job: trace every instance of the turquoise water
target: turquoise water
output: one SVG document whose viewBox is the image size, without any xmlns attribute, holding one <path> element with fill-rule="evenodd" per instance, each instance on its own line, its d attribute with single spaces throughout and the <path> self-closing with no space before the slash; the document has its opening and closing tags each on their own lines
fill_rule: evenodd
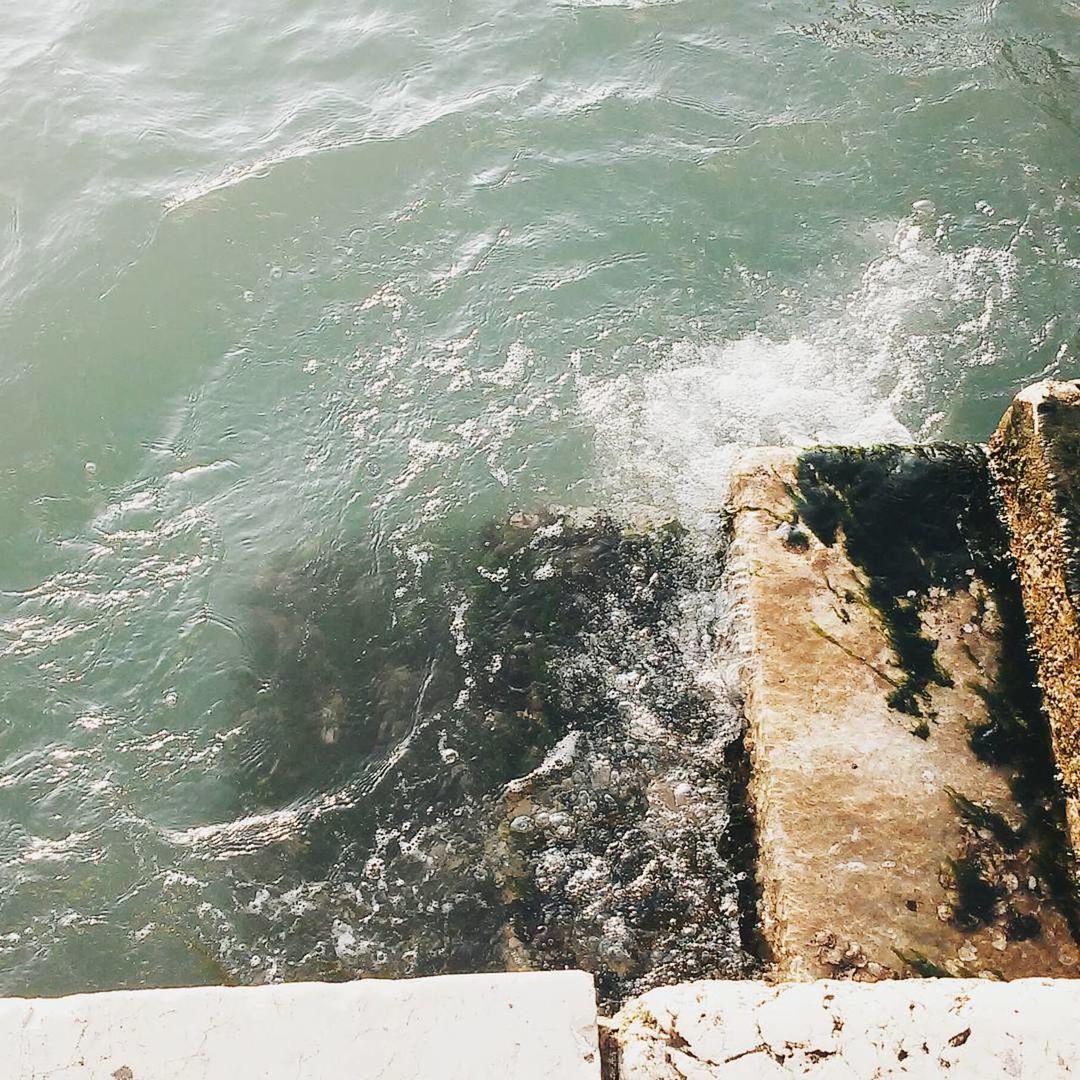
<svg viewBox="0 0 1080 1080">
<path fill-rule="evenodd" d="M 488 521 L 548 504 L 660 507 L 706 537 L 737 444 L 986 436 L 1015 388 L 1044 375 L 1076 375 L 1080 337 L 1080 7 L 1075 0 L 949 3 L 479 2 L 338 4 L 328 0 L 166 6 L 51 0 L 0 14 L 0 989 L 44 994 L 108 986 L 290 977 L 394 968 L 363 957 L 403 949 L 363 900 L 368 855 L 341 839 L 334 859 L 306 865 L 311 807 L 339 788 L 337 771 L 256 810 L 237 795 L 234 747 L 250 735 L 235 689 L 259 648 L 250 599 L 279 561 L 350 549 L 394 581 L 374 601 L 392 638 L 394 604 L 419 594 Z"/>
</svg>

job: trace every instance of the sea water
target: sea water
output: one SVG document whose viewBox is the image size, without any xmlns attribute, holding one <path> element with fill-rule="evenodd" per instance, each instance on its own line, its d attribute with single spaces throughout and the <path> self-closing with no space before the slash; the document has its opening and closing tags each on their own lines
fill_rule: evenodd
<svg viewBox="0 0 1080 1080">
<path fill-rule="evenodd" d="M 612 997 L 688 973 L 738 974 L 753 968 L 738 931 L 739 850 L 730 833 L 739 731 L 735 647 L 722 587 L 722 506 L 733 455 L 740 445 L 986 437 L 1013 391 L 1033 379 L 1077 374 L 1080 342 L 1080 7 L 1075 0 L 718 3 L 701 0 L 223 1 L 214 5 L 138 5 L 129 0 L 47 0 L 0 10 L 0 990 L 44 994 L 112 987 L 580 964 L 600 972 Z M 673 515 L 683 524 L 664 571 L 634 536 Z M 537 624 L 551 582 L 572 590 Z"/>
</svg>

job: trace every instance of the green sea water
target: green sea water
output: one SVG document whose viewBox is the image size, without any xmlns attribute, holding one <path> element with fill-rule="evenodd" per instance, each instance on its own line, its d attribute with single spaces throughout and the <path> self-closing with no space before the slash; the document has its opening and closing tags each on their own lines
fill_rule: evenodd
<svg viewBox="0 0 1080 1080">
<path fill-rule="evenodd" d="M 705 535 L 738 445 L 986 437 L 1015 389 L 1037 378 L 1080 374 L 1080 4 L 1073 0 L 883 3 L 567 0 L 241 0 L 175 5 L 114 0 L 0 1 L 0 991 L 26 993 L 323 974 L 335 956 L 343 974 L 386 968 L 379 951 L 408 949 L 371 910 L 403 901 L 402 883 L 379 878 L 381 902 L 368 895 L 371 859 L 341 839 L 333 862 L 306 870 L 306 830 L 341 778 L 313 774 L 277 806 L 239 810 L 231 749 L 250 735 L 234 689 L 259 645 L 248 599 L 280 561 L 350 548 L 396 582 L 373 602 L 392 613 L 491 520 L 549 505 L 658 506 Z"/>
</svg>

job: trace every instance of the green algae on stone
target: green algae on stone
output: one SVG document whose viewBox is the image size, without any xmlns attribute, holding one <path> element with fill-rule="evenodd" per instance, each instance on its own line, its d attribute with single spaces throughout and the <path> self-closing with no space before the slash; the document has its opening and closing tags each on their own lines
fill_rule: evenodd
<svg viewBox="0 0 1080 1080">
<path fill-rule="evenodd" d="M 986 831 L 1009 853 L 1016 853 L 1024 842 L 1025 838 L 1023 830 L 1015 830 L 1002 815 L 976 803 L 951 787 L 946 786 L 944 790 L 952 803 L 965 821 L 974 828 Z"/>
<path fill-rule="evenodd" d="M 888 705 L 913 717 L 923 717 L 930 702 L 930 686 L 952 686 L 952 679 L 936 659 L 937 644 L 923 633 L 922 613 L 930 588 L 959 589 L 1004 556 L 1005 541 L 990 494 L 986 461 L 981 449 L 972 446 L 945 444 L 921 447 L 823 448 L 803 452 L 796 465 L 796 512 L 820 541 L 830 547 L 842 539 L 849 557 L 867 576 L 867 600 L 878 613 L 903 678 L 888 694 Z M 928 731 L 924 725 L 914 732 L 924 738 Z"/>
<path fill-rule="evenodd" d="M 922 953 L 914 950 L 904 950 L 894 947 L 892 950 L 899 960 L 922 978 L 953 978 L 958 977 L 946 968 L 932 961 Z"/>
</svg>

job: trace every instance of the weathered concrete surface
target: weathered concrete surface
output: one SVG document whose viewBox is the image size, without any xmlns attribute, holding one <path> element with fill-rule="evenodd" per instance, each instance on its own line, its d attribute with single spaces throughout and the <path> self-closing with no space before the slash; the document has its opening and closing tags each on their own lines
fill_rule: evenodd
<svg viewBox="0 0 1080 1080">
<path fill-rule="evenodd" d="M 1026 612 L 1038 655 L 1038 672 L 1052 731 L 1055 752 L 1066 791 L 1067 818 L 1074 848 L 1080 848 L 1080 593 L 1080 536 L 1077 531 L 1080 514 L 1080 382 L 1044 382 L 1023 390 L 1006 413 L 990 444 L 992 467 L 1004 499 Z"/>
<path fill-rule="evenodd" d="M 1001 622 L 993 594 L 978 573 L 952 565 L 963 585 L 934 587 L 917 599 L 900 598 L 903 611 L 918 610 L 922 636 L 935 644 L 933 677 L 903 713 L 889 704 L 907 679 L 880 613 L 869 600 L 871 582 L 849 558 L 842 533 L 827 545 L 797 518 L 797 454 L 784 449 L 748 453 L 733 488 L 734 542 L 730 558 L 740 560 L 748 649 L 746 712 L 753 762 L 750 796 L 757 816 L 763 938 L 773 954 L 775 978 L 800 980 L 843 976 L 862 981 L 915 973 L 1016 977 L 1080 974 L 1080 954 L 1064 917 L 1052 902 L 1040 855 L 1020 839 L 1025 816 L 1010 792 L 1010 771 L 979 760 L 971 748 L 972 731 L 994 726 L 986 705 L 995 692 Z M 982 902 L 981 913 L 968 911 L 972 897 Z M 1008 852 L 995 840 L 994 831 L 1005 835 Z"/>
<path fill-rule="evenodd" d="M 600 1080 L 593 979 L 582 971 L 537 974 L 470 975 L 399 981 L 367 980 L 337 984 L 292 984 L 251 988 L 207 988 L 103 993 L 47 1000 L 0 1000 L 0 1075 L 6 1080 L 265 1080 L 341 1080 L 366 1077 L 388 1080 L 476 1080 L 501 1077 L 536 1080 Z"/>
<path fill-rule="evenodd" d="M 954 1080 L 992 1080 L 1005 1077 L 1044 1080 L 1080 1075 L 1080 1029 L 1074 1020 L 1080 1011 L 1080 981 L 1031 979 L 1009 985 L 982 980 L 926 979 L 860 985 L 835 980 L 772 987 L 758 982 L 699 982 L 655 990 L 627 1004 L 617 1018 L 622 1080 L 756 1080 L 800 1076 L 832 1080 L 868 1080 L 873 1077 L 950 1078 Z"/>
</svg>

